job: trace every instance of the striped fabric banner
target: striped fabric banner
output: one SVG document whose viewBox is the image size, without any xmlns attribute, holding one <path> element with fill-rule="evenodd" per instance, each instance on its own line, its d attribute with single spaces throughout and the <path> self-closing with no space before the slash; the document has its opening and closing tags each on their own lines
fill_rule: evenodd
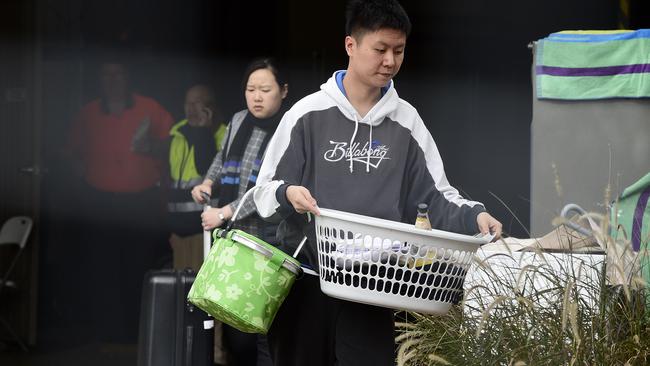
<svg viewBox="0 0 650 366">
<path fill-rule="evenodd" d="M 537 42 L 535 67 L 537 98 L 544 99 L 585 100 L 615 98 L 641 98 L 650 97 L 650 28 L 634 31 L 566 31 L 555 33 Z"/>
</svg>

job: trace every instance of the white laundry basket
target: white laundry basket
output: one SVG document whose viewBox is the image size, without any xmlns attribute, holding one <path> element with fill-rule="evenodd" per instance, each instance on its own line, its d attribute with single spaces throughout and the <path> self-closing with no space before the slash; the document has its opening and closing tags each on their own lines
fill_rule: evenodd
<svg viewBox="0 0 650 366">
<path fill-rule="evenodd" d="M 443 314 L 462 297 L 464 279 L 475 253 L 479 246 L 490 241 L 491 237 L 475 237 L 437 230 L 423 230 L 407 224 L 333 210 L 320 208 L 321 215 L 315 219 L 319 265 L 320 289 L 328 295 L 336 298 L 384 307 L 435 314 Z"/>
</svg>

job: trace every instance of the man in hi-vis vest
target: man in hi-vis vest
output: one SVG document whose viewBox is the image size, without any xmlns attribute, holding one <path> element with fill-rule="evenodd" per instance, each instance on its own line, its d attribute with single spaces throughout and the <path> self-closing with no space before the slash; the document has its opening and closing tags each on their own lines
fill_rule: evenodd
<svg viewBox="0 0 650 366">
<path fill-rule="evenodd" d="M 217 119 L 217 111 L 214 93 L 208 86 L 198 85 L 192 87 L 187 91 L 184 106 L 186 119 L 181 120 L 173 126 L 170 132 L 171 139 L 169 154 L 169 163 L 170 185 L 168 193 L 168 216 L 171 233 L 170 242 L 173 250 L 174 260 L 174 268 L 178 269 L 191 268 L 198 270 L 203 260 L 203 245 L 201 221 L 200 215 L 203 207 L 193 201 L 191 195 L 191 188 L 201 182 L 215 155 L 221 148 L 221 144 L 227 127 Z"/>
</svg>

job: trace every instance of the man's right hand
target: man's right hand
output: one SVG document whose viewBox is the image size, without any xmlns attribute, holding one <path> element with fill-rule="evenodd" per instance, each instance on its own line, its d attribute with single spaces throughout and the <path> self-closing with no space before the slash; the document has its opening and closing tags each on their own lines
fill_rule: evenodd
<svg viewBox="0 0 650 366">
<path fill-rule="evenodd" d="M 308 189 L 302 186 L 297 186 L 293 185 L 286 188 L 286 195 L 287 199 L 292 205 L 297 212 L 301 214 L 308 212 L 310 212 L 317 216 L 320 215 L 316 200 L 312 196 Z"/>
<path fill-rule="evenodd" d="M 196 186 L 192 189 L 191 194 L 194 201 L 200 204 L 204 204 L 208 202 L 206 200 L 203 196 L 202 192 L 207 193 L 208 196 L 211 196 L 212 184 L 203 183 L 201 184 Z"/>
</svg>

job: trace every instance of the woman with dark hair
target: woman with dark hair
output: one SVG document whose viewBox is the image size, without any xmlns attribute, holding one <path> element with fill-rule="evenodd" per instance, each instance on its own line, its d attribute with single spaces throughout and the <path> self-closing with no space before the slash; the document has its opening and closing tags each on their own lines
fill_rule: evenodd
<svg viewBox="0 0 650 366">
<path fill-rule="evenodd" d="M 254 186 L 266 147 L 282 117 L 282 105 L 288 91 L 288 85 L 273 60 L 267 58 L 254 60 L 244 72 L 243 85 L 247 108 L 234 114 L 227 129 L 223 149 L 215 157 L 202 183 L 192 188 L 192 197 L 198 203 L 205 203 L 204 193 L 211 196 L 214 183 L 219 185 L 219 194 L 213 207 L 202 214 L 202 223 L 204 230 L 210 230 L 221 226 L 231 218 L 245 192 Z M 224 325 L 224 342 L 237 366 L 263 364 L 257 360 L 257 335 L 244 333 Z M 252 199 L 244 202 L 233 226 L 270 243 L 275 242 L 275 226 L 266 224 L 257 214 L 255 205 Z M 268 354 L 265 339 L 261 338 L 260 355 Z"/>
</svg>

